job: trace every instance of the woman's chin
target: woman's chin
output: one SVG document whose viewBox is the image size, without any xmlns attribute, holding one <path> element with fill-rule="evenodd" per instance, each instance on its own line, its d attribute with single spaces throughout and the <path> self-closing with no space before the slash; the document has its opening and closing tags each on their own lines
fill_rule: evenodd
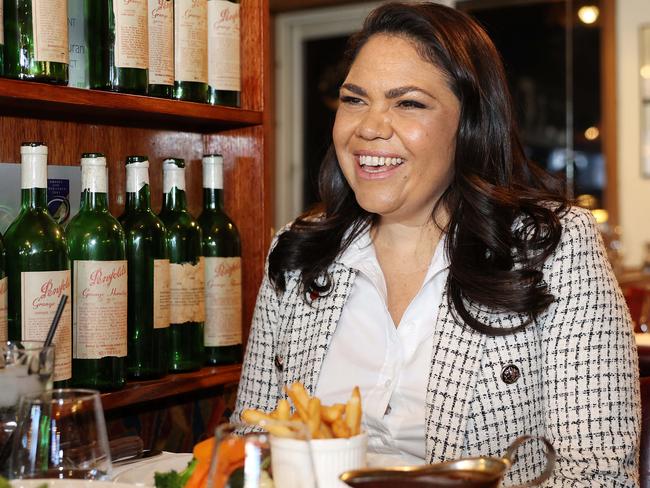
<svg viewBox="0 0 650 488">
<path fill-rule="evenodd" d="M 379 200 L 375 198 L 365 198 L 357 196 L 357 201 L 362 208 L 367 212 L 381 216 L 391 215 L 398 211 L 400 207 L 394 200 Z"/>
</svg>

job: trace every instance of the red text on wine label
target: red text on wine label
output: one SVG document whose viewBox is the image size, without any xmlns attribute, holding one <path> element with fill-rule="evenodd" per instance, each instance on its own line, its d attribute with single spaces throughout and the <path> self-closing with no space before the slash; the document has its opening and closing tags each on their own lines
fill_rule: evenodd
<svg viewBox="0 0 650 488">
<path fill-rule="evenodd" d="M 33 271 L 21 273 L 21 336 L 23 340 L 45 340 L 51 323 L 62 295 L 71 296 L 71 281 L 70 270 L 62 270 L 60 271 Z M 54 381 L 63 381 L 71 378 L 72 372 L 71 302 L 69 299 L 64 308 L 54 337 L 55 355 Z"/>
<path fill-rule="evenodd" d="M 40 288 L 40 295 L 34 298 L 32 302 L 33 307 L 37 308 L 41 307 L 50 308 L 56 308 L 60 299 L 62 294 L 69 291 L 70 283 L 69 274 L 64 278 L 56 282 L 52 279 L 49 279 L 43 283 Z M 55 301 L 51 300 L 52 297 L 59 299 Z"/>
<path fill-rule="evenodd" d="M 127 353 L 127 317 L 128 281 L 127 264 L 126 260 L 108 261 L 92 261 L 76 260 L 73 266 L 73 358 L 78 359 L 100 359 L 104 357 L 125 357 Z"/>
<path fill-rule="evenodd" d="M 237 257 L 220 258 L 216 257 L 206 257 L 205 273 L 206 271 L 205 304 L 206 314 L 204 330 L 204 343 L 206 347 L 218 347 L 242 344 L 241 319 L 242 304 L 241 287 L 241 258 Z"/>
</svg>

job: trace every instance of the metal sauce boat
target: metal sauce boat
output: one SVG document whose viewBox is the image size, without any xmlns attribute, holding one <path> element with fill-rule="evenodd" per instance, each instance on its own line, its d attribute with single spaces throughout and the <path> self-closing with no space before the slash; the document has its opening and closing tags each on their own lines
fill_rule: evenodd
<svg viewBox="0 0 650 488">
<path fill-rule="evenodd" d="M 521 436 L 514 440 L 502 458 L 489 457 L 485 456 L 468 458 L 421 466 L 404 466 L 381 468 L 368 468 L 345 472 L 339 478 L 353 488 L 446 488 L 450 487 L 477 488 L 495 488 L 499 486 L 504 476 L 516 460 L 515 453 L 518 448 L 525 443 L 532 440 L 541 441 L 546 447 L 546 465 L 543 472 L 536 478 L 523 484 L 511 488 L 520 488 L 538 486 L 550 477 L 555 465 L 556 453 L 549 441 L 541 437 Z"/>
</svg>

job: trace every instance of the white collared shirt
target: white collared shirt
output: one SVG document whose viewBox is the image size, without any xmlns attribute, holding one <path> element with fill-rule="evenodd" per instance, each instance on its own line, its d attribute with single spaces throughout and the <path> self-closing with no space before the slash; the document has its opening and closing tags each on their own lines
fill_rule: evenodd
<svg viewBox="0 0 650 488">
<path fill-rule="evenodd" d="M 368 433 L 369 465 L 381 465 L 423 464 L 425 456 L 425 401 L 433 344 L 433 330 L 448 273 L 448 261 L 444 248 L 444 234 L 437 247 L 421 288 L 404 312 L 398 327 L 395 326 L 387 306 L 387 288 L 368 230 L 365 230 L 337 260 L 343 264 L 359 271 L 324 359 L 316 390 L 316 394 L 324 404 L 343 403 L 348 399 L 352 388 L 356 385 L 360 387 L 364 411 L 363 427 Z"/>
</svg>

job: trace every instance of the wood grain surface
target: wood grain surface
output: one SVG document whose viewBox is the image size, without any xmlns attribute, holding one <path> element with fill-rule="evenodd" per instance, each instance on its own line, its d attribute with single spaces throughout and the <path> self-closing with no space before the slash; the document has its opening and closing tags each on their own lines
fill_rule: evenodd
<svg viewBox="0 0 650 488">
<path fill-rule="evenodd" d="M 101 397 L 103 407 L 106 411 L 166 398 L 194 391 L 201 390 L 217 386 L 238 383 L 241 372 L 241 365 L 230 365 L 232 366 L 207 367 L 195 372 L 169 375 L 159 380 L 129 382 L 125 388 L 117 392 L 103 393 Z"/>
</svg>

